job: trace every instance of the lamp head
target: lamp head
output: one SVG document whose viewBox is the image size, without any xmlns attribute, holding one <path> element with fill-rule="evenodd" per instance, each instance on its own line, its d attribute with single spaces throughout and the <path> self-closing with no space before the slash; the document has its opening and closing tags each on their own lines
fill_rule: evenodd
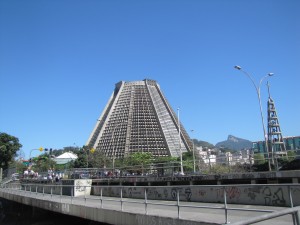
<svg viewBox="0 0 300 225">
<path fill-rule="evenodd" d="M 241 70 L 241 67 L 237 65 L 233 67 L 236 68 L 234 69 Z"/>
<path fill-rule="evenodd" d="M 273 73 L 268 73 L 268 76 L 273 76 L 275 74 Z"/>
</svg>

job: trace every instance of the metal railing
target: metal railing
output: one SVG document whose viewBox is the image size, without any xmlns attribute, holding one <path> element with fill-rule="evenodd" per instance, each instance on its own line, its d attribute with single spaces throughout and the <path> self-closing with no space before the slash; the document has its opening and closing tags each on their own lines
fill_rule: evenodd
<svg viewBox="0 0 300 225">
<path fill-rule="evenodd" d="M 293 218 L 293 224 L 298 225 L 300 224 L 300 220 L 299 216 L 300 206 L 296 207 L 286 209 L 279 211 L 273 212 L 269 214 L 265 214 L 261 216 L 259 216 L 242 221 L 231 223 L 231 225 L 244 225 L 253 224 L 264 221 L 268 220 L 282 216 L 291 214 Z"/>
<path fill-rule="evenodd" d="M 229 211 L 238 211 L 259 212 L 268 213 L 264 215 L 240 222 L 232 223 L 230 224 L 239 225 L 250 224 L 285 215 L 292 215 L 293 223 L 295 225 L 300 225 L 299 218 L 299 214 L 300 206 L 294 207 L 293 199 L 292 197 L 291 188 L 288 188 L 289 192 L 289 198 L 291 208 L 287 208 L 281 211 L 279 211 L 272 209 L 233 207 L 227 203 L 228 198 L 226 188 L 231 185 L 219 185 L 223 190 L 223 204 L 214 204 L 213 206 L 202 202 L 187 202 L 179 199 L 181 196 L 178 188 L 175 201 L 163 200 L 149 200 L 149 194 L 146 186 L 144 189 L 144 195 L 143 199 L 124 198 L 124 190 L 129 186 L 123 187 L 124 186 L 114 187 L 120 189 L 119 196 L 115 197 L 108 197 L 103 195 L 104 190 L 108 188 L 107 186 L 95 186 L 91 187 L 100 189 L 100 195 L 90 195 L 90 193 L 86 193 L 86 190 L 92 186 L 78 185 L 46 184 L 17 184 L 11 183 L 9 184 L 4 184 L 1 190 L 14 194 L 24 194 L 24 195 L 36 198 L 42 196 L 42 198 L 50 198 L 54 201 L 58 200 L 61 202 L 71 201 L 69 202 L 74 205 L 74 201 L 84 201 L 82 204 L 86 206 L 90 203 L 95 201 L 100 203 L 100 208 L 104 208 L 109 205 L 104 202 L 119 202 L 120 204 L 117 210 L 124 211 L 124 204 L 127 203 L 143 205 L 145 215 L 149 215 L 149 206 L 168 206 L 175 207 L 177 211 L 176 216 L 178 219 L 182 219 L 183 208 L 204 209 L 224 210 L 224 224 L 229 224 Z M 76 189 L 80 189 L 84 191 L 84 195 L 75 198 L 75 193 Z M 69 196 L 63 195 L 65 189 L 69 189 Z M 169 187 L 174 189 L 174 186 Z M 135 185 L 134 188 L 138 188 Z M 139 188 L 143 188 L 140 185 Z"/>
</svg>

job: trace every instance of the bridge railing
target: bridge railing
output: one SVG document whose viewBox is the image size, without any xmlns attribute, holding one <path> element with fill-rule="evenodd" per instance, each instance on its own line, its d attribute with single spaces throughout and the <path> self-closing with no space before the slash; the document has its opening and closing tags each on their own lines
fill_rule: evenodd
<svg viewBox="0 0 300 225">
<path fill-rule="evenodd" d="M 205 202 L 196 202 L 186 198 L 188 193 L 183 191 L 185 186 L 165 186 L 164 189 L 160 190 L 161 187 L 137 186 L 94 186 L 90 190 L 91 186 L 80 185 L 44 184 L 18 184 L 10 183 L 3 186 L 4 190 L 13 193 L 24 193 L 34 198 L 42 195 L 42 198 L 50 198 L 57 199 L 61 202 L 69 199 L 70 203 L 73 204 L 74 200 L 84 200 L 84 204 L 86 205 L 93 201 L 99 202 L 101 208 L 105 208 L 111 202 L 120 202 L 120 211 L 127 211 L 124 208 L 125 203 L 131 203 L 143 205 L 145 215 L 149 214 L 150 211 L 149 206 L 156 206 L 154 205 L 173 207 L 177 208 L 177 218 L 182 218 L 183 208 L 204 209 L 216 209 L 224 211 L 224 223 L 229 224 L 229 211 L 236 211 L 263 212 L 268 214 L 255 219 L 261 221 L 280 216 L 287 215 L 292 215 L 293 224 L 300 225 L 299 220 L 299 206 L 294 208 L 295 204 L 293 194 L 296 191 L 292 191 L 294 185 L 287 185 L 289 206 L 285 211 L 279 212 L 276 208 L 266 209 L 258 208 L 253 205 L 250 207 L 242 207 L 236 203 L 236 205 L 227 203 L 232 197 L 231 188 L 238 186 L 248 186 L 246 185 L 217 185 L 219 186 L 205 185 L 208 190 L 212 190 L 217 187 L 219 191 L 219 197 L 223 198 L 223 203 L 213 204 L 205 204 Z M 171 199 L 165 198 L 164 200 L 160 195 L 162 190 L 166 196 L 167 194 L 166 189 L 170 189 Z M 251 187 L 257 190 L 262 187 L 260 185 L 251 185 Z M 75 198 L 75 191 L 79 191 L 83 194 Z M 68 195 L 67 197 L 63 189 L 69 189 Z M 202 186 L 197 188 L 200 194 Z M 236 225 L 246 224 L 248 223 L 236 223 Z M 155 194 L 158 198 L 152 198 Z M 157 187 L 156 192 L 152 191 Z M 275 195 L 270 197 L 274 198 L 277 193 Z M 271 187 L 276 185 L 268 185 Z M 137 196 L 143 196 L 142 198 Z"/>
<path fill-rule="evenodd" d="M 300 224 L 300 220 L 299 216 L 300 206 L 296 207 L 286 209 L 279 211 L 274 212 L 269 214 L 265 214 L 260 216 L 255 217 L 242 221 L 231 223 L 231 225 L 245 225 L 252 224 L 268 220 L 282 216 L 288 215 L 292 215 L 293 219 L 293 223 L 294 225 L 298 225 Z"/>
</svg>

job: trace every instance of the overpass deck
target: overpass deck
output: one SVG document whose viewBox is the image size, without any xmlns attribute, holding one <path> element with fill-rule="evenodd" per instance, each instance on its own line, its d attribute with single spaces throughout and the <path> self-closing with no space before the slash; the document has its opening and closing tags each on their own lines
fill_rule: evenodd
<svg viewBox="0 0 300 225">
<path fill-rule="evenodd" d="M 241 205 L 231 204 L 226 205 L 217 203 L 183 202 L 156 200 L 150 200 L 123 198 L 118 197 L 88 196 L 75 197 L 69 196 L 48 194 L 21 190 L 20 189 L 2 188 L 0 191 L 0 197 L 23 204 L 41 208 L 64 214 L 75 216 L 95 221 L 108 223 L 115 225 L 154 225 L 158 224 L 171 225 L 210 225 L 231 223 L 241 221 L 251 217 L 265 214 L 266 212 L 279 211 L 287 208 L 285 207 Z M 293 218 L 289 215 L 285 215 L 278 218 L 259 223 L 260 224 L 284 225 L 293 224 Z"/>
</svg>

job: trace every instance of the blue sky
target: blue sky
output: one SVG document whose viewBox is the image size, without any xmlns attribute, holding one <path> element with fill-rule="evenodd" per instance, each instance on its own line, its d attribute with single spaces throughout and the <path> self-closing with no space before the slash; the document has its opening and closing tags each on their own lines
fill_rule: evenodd
<svg viewBox="0 0 300 225">
<path fill-rule="evenodd" d="M 258 83 L 261 77 L 272 71 L 275 75 L 269 79 L 271 86 L 271 94 L 274 100 L 282 130 L 284 136 L 300 136 L 298 115 L 300 110 L 299 102 L 300 64 L 300 1 L 296 0 L 175 0 L 89 0 L 85 1 L 73 0 L 30 0 L 26 1 L 0 0 L 0 7 L 0 131 L 18 137 L 27 158 L 31 150 L 41 147 L 58 149 L 68 146 L 81 146 L 85 144 L 97 120 L 114 89 L 115 84 L 121 80 L 128 81 L 140 80 L 147 78 L 156 80 L 171 105 L 175 110 L 180 106 L 180 119 L 191 138 L 195 138 L 215 144 L 226 139 L 229 134 L 254 141 L 264 139 L 256 91 L 249 78 L 232 67 L 239 65 L 253 76 L 254 80 Z M 261 91 L 264 114 L 266 120 L 267 93 L 266 82 L 262 82 Z M 40 153 L 33 150 L 32 156 Z"/>
</svg>

